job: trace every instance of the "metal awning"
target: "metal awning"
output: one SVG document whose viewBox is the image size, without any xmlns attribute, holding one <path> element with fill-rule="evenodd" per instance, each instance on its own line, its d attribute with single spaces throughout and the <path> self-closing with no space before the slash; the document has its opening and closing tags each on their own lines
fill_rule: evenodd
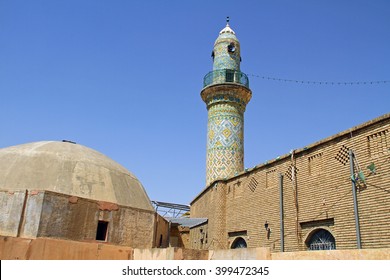
<svg viewBox="0 0 390 280">
<path fill-rule="evenodd" d="M 169 217 L 176 218 L 181 216 L 185 214 L 190 211 L 190 206 L 188 205 L 179 204 L 171 203 L 156 201 L 152 201 L 152 203 L 157 213 L 158 213 L 163 217 L 167 218 Z"/>
</svg>

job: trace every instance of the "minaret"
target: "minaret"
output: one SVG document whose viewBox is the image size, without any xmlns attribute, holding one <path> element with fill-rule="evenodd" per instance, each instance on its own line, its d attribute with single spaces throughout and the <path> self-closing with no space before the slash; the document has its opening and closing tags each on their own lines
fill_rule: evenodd
<svg viewBox="0 0 390 280">
<path fill-rule="evenodd" d="M 210 185 L 214 181 L 231 177 L 244 170 L 244 114 L 247 103 L 250 101 L 252 93 L 249 87 L 249 82 L 248 77 L 244 73 L 240 72 L 240 64 L 241 60 L 240 51 L 240 44 L 234 32 L 229 25 L 229 18 L 227 18 L 227 23 L 225 28 L 221 30 L 218 37 L 215 42 L 212 54 L 213 62 L 213 71 L 209 72 L 204 78 L 204 86 L 201 92 L 201 97 L 207 106 L 208 117 L 207 151 L 206 172 L 206 186 Z"/>
</svg>

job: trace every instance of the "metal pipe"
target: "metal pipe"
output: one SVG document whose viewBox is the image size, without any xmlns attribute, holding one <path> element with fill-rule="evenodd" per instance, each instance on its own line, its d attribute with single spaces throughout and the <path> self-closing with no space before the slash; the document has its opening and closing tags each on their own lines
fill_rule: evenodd
<svg viewBox="0 0 390 280">
<path fill-rule="evenodd" d="M 280 232 L 281 248 L 281 252 L 284 252 L 284 217 L 283 198 L 283 175 L 281 174 L 279 174 L 279 179 L 280 197 Z"/>
<path fill-rule="evenodd" d="M 349 151 L 350 169 L 352 185 L 353 197 L 354 207 L 355 225 L 356 229 L 357 249 L 361 249 L 361 240 L 360 231 L 359 218 L 358 207 L 357 196 L 355 180 L 354 173 L 354 163 L 353 158 L 354 160 L 354 154 L 351 148 Z"/>
</svg>

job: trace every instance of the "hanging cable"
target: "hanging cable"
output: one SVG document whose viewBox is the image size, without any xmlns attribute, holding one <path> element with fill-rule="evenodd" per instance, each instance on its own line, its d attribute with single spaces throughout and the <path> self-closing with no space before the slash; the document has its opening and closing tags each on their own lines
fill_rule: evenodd
<svg viewBox="0 0 390 280">
<path fill-rule="evenodd" d="M 325 81 L 316 81 L 300 80 L 286 79 L 273 77 L 263 76 L 255 74 L 248 74 L 248 76 L 250 76 L 263 79 L 264 80 L 270 80 L 280 82 L 287 82 L 301 84 L 325 85 L 333 85 L 340 86 L 355 85 L 353 86 L 360 85 L 366 85 L 383 84 L 390 83 L 390 80 L 369 81 L 363 81 L 345 82 Z"/>
</svg>

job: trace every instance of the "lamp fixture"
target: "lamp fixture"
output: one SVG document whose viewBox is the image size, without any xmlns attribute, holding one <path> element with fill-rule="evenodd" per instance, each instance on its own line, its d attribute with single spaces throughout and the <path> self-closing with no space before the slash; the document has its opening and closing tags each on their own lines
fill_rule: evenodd
<svg viewBox="0 0 390 280">
<path fill-rule="evenodd" d="M 265 221 L 264 226 L 266 231 L 266 235 L 267 239 L 270 239 L 271 231 L 270 227 L 269 226 L 268 221 Z"/>
</svg>

